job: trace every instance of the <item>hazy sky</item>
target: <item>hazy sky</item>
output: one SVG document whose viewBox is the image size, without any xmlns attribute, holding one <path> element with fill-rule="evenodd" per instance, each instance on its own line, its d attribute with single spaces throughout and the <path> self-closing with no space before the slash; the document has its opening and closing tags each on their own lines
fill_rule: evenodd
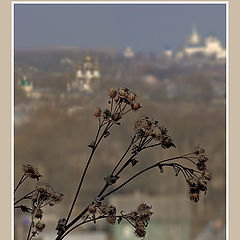
<svg viewBox="0 0 240 240">
<path fill-rule="evenodd" d="M 38 48 L 56 46 L 74 46 L 94 48 L 104 48 L 108 47 L 112 48 L 123 49 L 130 45 L 135 51 L 146 51 L 161 52 L 167 45 L 175 49 L 181 46 L 189 33 L 192 31 L 192 26 L 195 25 L 202 37 L 212 34 L 219 38 L 224 45 L 225 43 L 226 19 L 225 8 L 225 4 L 180 4 L 128 5 L 105 5 L 61 4 L 16 4 L 14 8 L 15 12 L 15 46 L 17 49 L 28 48 Z"/>
</svg>

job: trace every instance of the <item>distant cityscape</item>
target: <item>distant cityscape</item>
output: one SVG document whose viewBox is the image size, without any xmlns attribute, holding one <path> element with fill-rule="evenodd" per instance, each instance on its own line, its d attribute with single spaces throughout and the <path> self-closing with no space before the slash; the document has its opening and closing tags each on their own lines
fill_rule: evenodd
<svg viewBox="0 0 240 240">
<path fill-rule="evenodd" d="M 168 46 L 165 49 L 159 56 L 152 54 L 149 57 L 140 53 L 135 54 L 133 49 L 129 46 L 126 49 L 122 54 L 116 53 L 116 58 L 124 60 L 125 59 L 130 61 L 129 64 L 136 62 L 147 61 L 152 64 L 154 60 L 160 63 L 162 65 L 156 67 L 165 69 L 179 67 L 193 67 L 202 68 L 206 66 L 225 66 L 226 56 L 226 50 L 218 39 L 212 35 L 207 37 L 204 41 L 201 37 L 194 26 L 190 35 L 186 37 L 186 41 L 180 49 L 175 52 Z M 101 76 L 101 61 L 99 65 L 99 58 L 93 54 L 94 60 L 88 55 L 83 56 L 84 60 L 78 58 L 74 60 L 69 57 L 63 57 L 58 60 L 61 66 L 71 68 L 70 74 L 76 76 L 71 79 L 66 79 L 65 87 L 62 90 L 62 94 L 82 92 L 82 93 L 91 94 L 97 89 L 101 81 L 101 77 L 105 77 L 103 72 L 103 76 Z M 31 79 L 31 75 L 38 72 L 39 70 L 37 66 L 29 66 L 27 70 L 25 70 L 16 62 L 15 74 L 18 85 L 26 94 L 27 97 L 38 99 L 50 89 L 45 88 L 45 90 L 41 88 L 34 86 L 33 79 Z M 142 76 L 142 78 L 146 83 L 151 84 L 158 83 L 159 77 L 151 73 L 147 73 Z M 123 75 L 118 69 L 115 74 L 117 74 L 116 79 Z M 56 72 L 55 75 L 62 74 Z M 75 65 L 75 73 L 73 68 Z M 111 56 L 114 53 L 110 53 Z M 64 50 L 59 50 L 60 52 Z"/>
</svg>

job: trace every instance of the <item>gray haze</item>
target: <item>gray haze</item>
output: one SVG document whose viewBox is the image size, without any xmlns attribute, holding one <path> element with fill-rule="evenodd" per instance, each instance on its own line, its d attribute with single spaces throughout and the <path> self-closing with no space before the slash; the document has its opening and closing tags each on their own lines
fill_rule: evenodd
<svg viewBox="0 0 240 240">
<path fill-rule="evenodd" d="M 192 29 L 192 26 L 195 25 L 202 37 L 212 34 L 219 38 L 225 46 L 226 17 L 225 10 L 225 4 L 178 4 L 130 5 L 102 5 L 98 4 L 91 5 L 73 4 L 16 4 L 14 8 L 15 12 L 15 49 L 21 49 L 64 46 L 88 47 L 96 49 L 99 48 L 115 48 L 121 50 L 130 45 L 135 51 L 156 52 L 161 52 L 167 45 L 175 49 L 181 46 Z"/>
</svg>

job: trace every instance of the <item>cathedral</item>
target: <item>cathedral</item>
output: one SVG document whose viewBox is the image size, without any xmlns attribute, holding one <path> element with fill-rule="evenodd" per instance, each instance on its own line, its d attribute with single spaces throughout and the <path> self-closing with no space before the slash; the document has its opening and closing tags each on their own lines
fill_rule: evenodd
<svg viewBox="0 0 240 240">
<path fill-rule="evenodd" d="M 124 53 L 124 57 L 129 59 L 134 57 L 134 53 L 131 47 L 127 47 Z"/>
<path fill-rule="evenodd" d="M 93 92 L 95 87 L 98 85 L 100 76 L 99 68 L 97 59 L 96 59 L 94 64 L 92 64 L 92 61 L 90 56 L 86 56 L 83 66 L 80 63 L 76 69 L 76 75 L 74 80 L 73 78 L 73 81 L 67 83 L 67 91 L 71 92 L 74 91 L 89 93 Z"/>
<path fill-rule="evenodd" d="M 33 85 L 32 81 L 28 78 L 26 74 L 24 74 L 22 79 L 20 80 L 19 84 L 21 89 L 27 93 L 32 91 L 33 89 Z"/>
<path fill-rule="evenodd" d="M 200 54 L 207 57 L 211 56 L 215 56 L 217 60 L 218 58 L 219 60 L 227 58 L 226 57 L 226 50 L 222 45 L 220 41 L 215 37 L 211 35 L 209 36 L 203 41 L 202 40 L 196 28 L 194 27 L 191 34 L 188 37 L 186 41 L 185 45 L 183 49 L 177 53 L 176 57 L 179 59 L 185 56 L 186 56 L 190 57 L 195 55 Z"/>
</svg>

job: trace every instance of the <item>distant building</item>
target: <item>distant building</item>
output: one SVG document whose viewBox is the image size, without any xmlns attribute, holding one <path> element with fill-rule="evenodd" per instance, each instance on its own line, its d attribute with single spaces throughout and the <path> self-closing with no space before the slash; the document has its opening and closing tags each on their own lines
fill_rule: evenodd
<svg viewBox="0 0 240 240">
<path fill-rule="evenodd" d="M 70 91 L 80 91 L 88 93 L 92 93 L 94 89 L 94 88 L 97 84 L 98 79 L 99 81 L 100 75 L 99 68 L 97 58 L 94 65 L 92 64 L 90 56 L 86 56 L 85 61 L 83 65 L 79 64 L 77 68 L 76 69 L 76 76 L 74 80 L 70 82 L 67 83 L 67 90 Z"/>
<path fill-rule="evenodd" d="M 164 50 L 164 55 L 169 58 L 171 58 L 173 54 L 173 52 L 169 46 L 166 46 Z"/>
<path fill-rule="evenodd" d="M 186 56 L 190 57 L 195 55 L 199 55 L 199 54 L 206 57 L 214 56 L 218 59 L 225 59 L 226 57 L 226 51 L 222 45 L 219 39 L 211 35 L 207 37 L 202 43 L 201 38 L 196 28 L 194 27 L 191 34 L 188 37 L 185 45 L 183 49 L 176 54 L 176 58 L 179 59 L 184 58 L 182 57 Z"/>
<path fill-rule="evenodd" d="M 132 49 L 130 48 L 132 47 L 127 47 L 124 53 L 124 57 L 127 58 L 133 58 L 134 57 L 134 53 Z"/>
<path fill-rule="evenodd" d="M 66 64 L 71 65 L 72 64 L 72 60 L 70 58 L 66 57 L 67 58 L 62 58 L 60 61 L 61 64 L 65 65 Z"/>
<path fill-rule="evenodd" d="M 28 78 L 26 74 L 25 73 L 23 77 L 20 81 L 20 85 L 19 83 L 21 89 L 25 91 L 27 93 L 31 92 L 33 89 L 33 85 L 32 81 Z"/>
<path fill-rule="evenodd" d="M 200 44 L 201 40 L 201 38 L 196 28 L 197 27 L 193 27 L 191 35 L 188 36 L 187 40 L 188 44 L 193 45 L 195 45 Z"/>
<path fill-rule="evenodd" d="M 158 82 L 158 78 L 155 76 L 150 74 L 146 74 L 146 76 L 145 74 L 143 78 L 144 82 L 145 82 L 149 84 L 156 84 Z"/>
</svg>

